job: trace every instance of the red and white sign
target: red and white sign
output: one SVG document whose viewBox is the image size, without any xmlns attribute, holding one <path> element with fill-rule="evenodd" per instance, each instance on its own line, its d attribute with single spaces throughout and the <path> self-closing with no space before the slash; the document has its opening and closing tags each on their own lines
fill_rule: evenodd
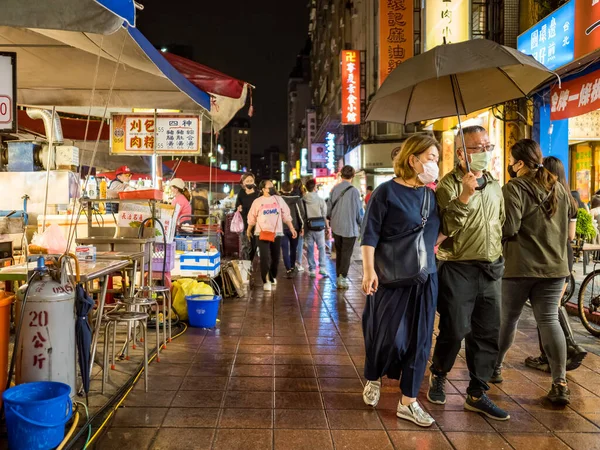
<svg viewBox="0 0 600 450">
<path fill-rule="evenodd" d="M 312 163 L 327 163 L 327 150 L 325 144 L 313 143 L 311 146 L 311 157 L 310 159 Z"/>
<path fill-rule="evenodd" d="M 342 116 L 341 120 L 342 124 L 360 124 L 360 53 L 356 50 L 342 50 L 342 87 L 341 91 L 342 99 Z"/>
<path fill-rule="evenodd" d="M 9 132 L 15 132 L 17 128 L 16 115 L 16 53 L 4 53 L 0 52 L 0 132 L 4 131 Z"/>
<path fill-rule="evenodd" d="M 582 115 L 600 109 L 600 72 L 596 71 L 589 74 L 567 82 L 563 82 L 561 87 L 555 86 L 551 92 L 551 120 L 560 120 Z"/>
<path fill-rule="evenodd" d="M 313 175 L 316 177 L 314 178 L 328 177 L 329 175 L 329 169 L 325 168 L 314 168 L 313 171 Z"/>
</svg>

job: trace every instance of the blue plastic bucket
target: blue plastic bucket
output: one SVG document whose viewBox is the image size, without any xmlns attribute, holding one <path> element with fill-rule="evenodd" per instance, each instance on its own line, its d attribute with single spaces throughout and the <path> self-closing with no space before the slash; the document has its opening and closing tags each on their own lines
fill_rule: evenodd
<svg viewBox="0 0 600 450">
<path fill-rule="evenodd" d="M 185 296 L 186 300 L 190 325 L 193 327 L 206 328 L 212 328 L 216 326 L 216 323 L 221 297 L 217 295 L 192 295 L 190 296 Z"/>
<path fill-rule="evenodd" d="M 70 419 L 72 415 L 72 401 L 70 397 L 71 389 L 69 385 L 63 383 L 46 381 L 21 384 L 8 389 L 3 393 L 3 397 L 9 445 L 10 450 L 45 450 L 57 447 L 65 437 L 65 425 Z"/>
</svg>

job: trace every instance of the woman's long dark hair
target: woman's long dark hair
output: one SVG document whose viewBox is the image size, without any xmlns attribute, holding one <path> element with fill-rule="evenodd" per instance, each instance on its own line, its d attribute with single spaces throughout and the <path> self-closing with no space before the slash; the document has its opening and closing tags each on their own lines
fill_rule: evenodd
<svg viewBox="0 0 600 450">
<path fill-rule="evenodd" d="M 191 197 L 192 197 L 190 192 L 185 186 L 181 191 L 178 187 L 174 187 L 177 191 L 183 195 L 188 200 L 186 201 L 191 201 Z"/>
<path fill-rule="evenodd" d="M 515 162 L 522 161 L 529 170 L 531 178 L 546 192 L 550 194 L 548 200 L 541 207 L 549 218 L 554 216 L 558 208 L 558 194 L 555 186 L 558 180 L 558 177 L 545 168 L 543 164 L 543 156 L 540 146 L 534 141 L 530 139 L 523 139 L 516 142 L 511 149 L 511 154 Z"/>
<path fill-rule="evenodd" d="M 566 176 L 566 172 L 563 164 L 561 160 L 553 156 L 549 156 L 543 159 L 543 164 L 545 168 L 553 174 L 557 176 L 557 181 L 562 184 L 569 197 L 573 209 L 576 210 L 580 207 L 579 206 L 576 200 L 571 193 L 571 189 L 567 182 Z"/>
</svg>

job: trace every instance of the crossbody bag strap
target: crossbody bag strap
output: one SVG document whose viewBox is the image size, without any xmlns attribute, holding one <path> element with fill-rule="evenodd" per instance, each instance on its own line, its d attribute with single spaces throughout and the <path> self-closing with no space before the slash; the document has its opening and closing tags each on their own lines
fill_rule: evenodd
<svg viewBox="0 0 600 450">
<path fill-rule="evenodd" d="M 521 222 L 525 221 L 528 218 L 535 214 L 539 208 L 548 201 L 555 188 L 554 184 L 551 189 L 540 203 L 536 205 L 536 207 L 531 211 L 527 214 L 521 218 Z"/>
<path fill-rule="evenodd" d="M 354 187 L 354 186 L 350 185 L 352 186 L 347 187 L 333 203 L 331 207 L 330 217 L 333 213 L 333 211 L 335 207 L 347 191 L 348 191 Z"/>
<path fill-rule="evenodd" d="M 398 239 L 419 231 L 424 228 L 427 222 L 429 216 L 430 202 L 430 195 L 429 188 L 425 188 L 425 193 L 423 201 L 421 207 L 421 213 L 422 223 L 412 229 L 406 231 L 389 237 L 382 237 L 381 240 L 386 241 L 390 241 Z"/>
</svg>

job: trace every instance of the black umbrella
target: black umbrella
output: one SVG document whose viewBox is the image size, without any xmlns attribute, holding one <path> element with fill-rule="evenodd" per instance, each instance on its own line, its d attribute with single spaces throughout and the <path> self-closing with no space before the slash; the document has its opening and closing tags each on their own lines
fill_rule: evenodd
<svg viewBox="0 0 600 450">
<path fill-rule="evenodd" d="M 90 385 L 90 361 L 91 353 L 92 331 L 88 319 L 88 315 L 94 306 L 94 302 L 80 283 L 76 288 L 76 314 L 77 314 L 75 331 L 79 362 L 83 386 L 86 396 L 86 404 L 87 402 Z"/>
</svg>

